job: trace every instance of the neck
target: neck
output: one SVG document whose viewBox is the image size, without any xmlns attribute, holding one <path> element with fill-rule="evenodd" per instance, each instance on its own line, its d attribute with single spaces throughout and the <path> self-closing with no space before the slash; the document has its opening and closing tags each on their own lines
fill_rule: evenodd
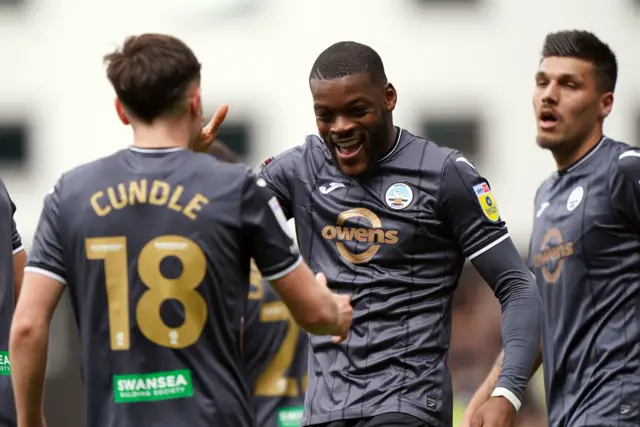
<svg viewBox="0 0 640 427">
<path fill-rule="evenodd" d="M 384 149 L 383 152 L 383 156 L 389 153 L 396 143 L 398 131 L 391 120 L 390 120 L 388 125 L 387 128 L 388 128 L 387 135 L 387 144 Z"/>
<path fill-rule="evenodd" d="M 556 167 L 558 171 L 565 170 L 585 156 L 589 151 L 595 147 L 602 138 L 603 134 L 602 127 L 598 126 L 590 133 L 584 139 L 576 148 L 565 152 L 559 151 L 551 152 L 556 162 Z"/>
<path fill-rule="evenodd" d="M 140 124 L 132 125 L 134 133 L 134 137 L 133 146 L 141 148 L 173 148 L 177 147 L 184 148 L 188 148 L 190 144 L 190 138 L 187 126 L 180 123 L 171 123 L 158 121 L 150 125 Z"/>
</svg>

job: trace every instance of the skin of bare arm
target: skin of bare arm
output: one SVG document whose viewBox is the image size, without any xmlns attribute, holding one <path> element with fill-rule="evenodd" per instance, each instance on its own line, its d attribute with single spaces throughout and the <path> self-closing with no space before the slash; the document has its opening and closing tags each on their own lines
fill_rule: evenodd
<svg viewBox="0 0 640 427">
<path fill-rule="evenodd" d="M 495 364 L 483 383 L 474 394 L 466 408 L 464 416 L 460 427 L 469 427 L 474 414 L 490 399 L 492 393 L 496 386 L 504 361 L 504 351 L 502 350 L 496 360 Z M 535 365 L 531 375 L 532 377 L 542 364 L 542 349 L 540 344 L 538 348 L 538 353 Z"/>
</svg>

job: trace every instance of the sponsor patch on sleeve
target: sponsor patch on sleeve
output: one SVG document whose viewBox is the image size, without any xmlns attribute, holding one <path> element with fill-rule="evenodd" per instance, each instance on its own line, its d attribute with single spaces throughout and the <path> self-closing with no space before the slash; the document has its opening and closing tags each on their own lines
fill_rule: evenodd
<svg viewBox="0 0 640 427">
<path fill-rule="evenodd" d="M 472 187 L 475 193 L 483 212 L 488 219 L 493 222 L 497 222 L 500 218 L 498 207 L 489 187 L 487 183 L 482 183 Z"/>
</svg>

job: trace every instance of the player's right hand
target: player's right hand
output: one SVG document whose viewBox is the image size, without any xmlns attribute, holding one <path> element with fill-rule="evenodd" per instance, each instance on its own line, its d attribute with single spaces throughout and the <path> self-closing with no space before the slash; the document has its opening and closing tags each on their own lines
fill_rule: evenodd
<svg viewBox="0 0 640 427">
<path fill-rule="evenodd" d="M 333 297 L 338 309 L 338 320 L 335 331 L 332 338 L 332 342 L 339 343 L 347 339 L 352 322 L 352 315 L 353 309 L 351 305 L 350 296 L 332 293 Z M 328 288 L 326 276 L 322 273 L 317 273 L 315 277 L 318 284 Z"/>
<path fill-rule="evenodd" d="M 472 418 L 469 427 L 512 427 L 515 425 L 516 417 L 516 409 L 506 398 L 498 396 L 490 397 L 488 401 L 478 409 Z"/>
</svg>

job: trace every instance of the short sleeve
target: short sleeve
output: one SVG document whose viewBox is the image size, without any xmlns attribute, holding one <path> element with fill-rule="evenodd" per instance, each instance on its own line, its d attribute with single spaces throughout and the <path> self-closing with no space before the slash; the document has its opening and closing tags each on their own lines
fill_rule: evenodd
<svg viewBox="0 0 640 427">
<path fill-rule="evenodd" d="M 12 250 L 14 255 L 24 250 L 24 246 L 23 245 L 21 236 L 17 229 L 17 225 L 15 219 L 15 214 L 17 207 L 11 199 L 12 215 Z"/>
<path fill-rule="evenodd" d="M 505 223 L 500 216 L 497 203 L 491 191 L 490 185 L 466 159 L 458 154 L 452 154 L 446 160 L 442 170 L 439 200 L 444 222 L 448 225 L 453 235 L 457 241 L 464 255 L 471 260 L 508 238 L 508 231 Z"/>
<path fill-rule="evenodd" d="M 45 198 L 43 207 L 35 234 L 33 247 L 28 255 L 27 265 L 25 271 L 33 272 L 45 275 L 65 284 L 67 283 L 67 279 L 66 271 L 63 260 L 63 251 L 60 232 L 59 191 L 59 185 L 57 185 Z"/>
<path fill-rule="evenodd" d="M 268 186 L 277 198 L 287 219 L 293 218 L 293 188 L 292 183 L 295 178 L 295 169 L 302 159 L 302 147 L 298 146 L 284 152 L 277 156 L 268 158 L 259 165 L 255 172 L 262 177 L 267 182 Z"/>
<path fill-rule="evenodd" d="M 250 253 L 265 280 L 271 281 L 284 276 L 296 268 L 302 260 L 295 244 L 284 213 L 277 199 L 269 189 L 264 179 L 253 174 L 249 173 L 244 187 L 241 214 L 243 234 Z"/>
<path fill-rule="evenodd" d="M 640 232 L 640 151 L 634 150 L 630 150 L 621 154 L 616 161 L 611 163 L 609 179 L 611 201 L 615 214 L 628 226 L 635 232 Z"/>
</svg>

